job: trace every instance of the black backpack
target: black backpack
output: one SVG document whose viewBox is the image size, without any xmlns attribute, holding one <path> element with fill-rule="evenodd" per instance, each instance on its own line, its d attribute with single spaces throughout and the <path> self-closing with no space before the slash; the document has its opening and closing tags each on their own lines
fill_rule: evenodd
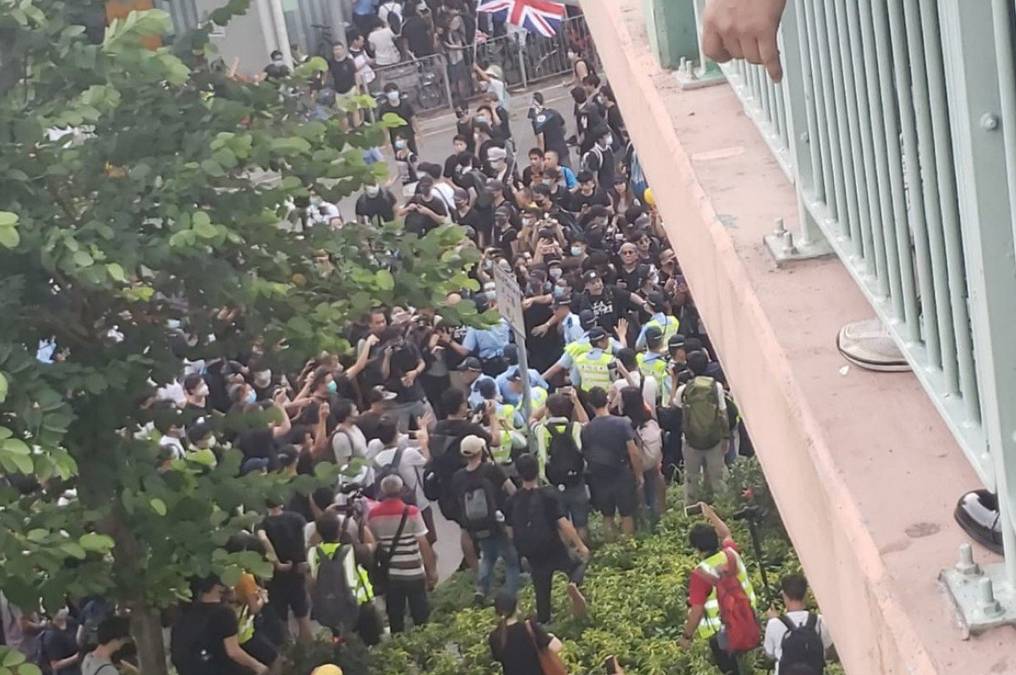
<svg viewBox="0 0 1016 675">
<path fill-rule="evenodd" d="M 574 430 L 573 423 L 569 422 L 563 431 L 556 430 L 556 425 L 547 424 L 546 428 L 550 436 L 548 446 L 548 456 L 545 471 L 546 478 L 552 485 L 569 487 L 581 483 L 585 467 L 585 459 L 576 444 L 574 437 Z"/>
<path fill-rule="evenodd" d="M 781 673 L 790 666 L 800 664 L 808 666 L 818 673 L 824 673 L 825 663 L 825 651 L 820 632 L 817 628 L 818 616 L 809 612 L 807 620 L 804 624 L 798 625 L 786 615 L 778 617 L 787 630 L 781 642 L 781 656 L 779 661 Z"/>
<path fill-rule="evenodd" d="M 326 627 L 335 630 L 347 629 L 356 623 L 359 607 L 356 599 L 355 588 L 351 586 L 345 570 L 346 557 L 354 555 L 352 546 L 340 546 L 330 558 L 319 545 L 316 552 L 318 564 L 315 582 L 311 596 L 311 618 Z"/>
<path fill-rule="evenodd" d="M 518 493 L 513 502 L 511 520 L 513 539 L 519 554 L 523 556 L 530 556 L 546 553 L 551 550 L 558 538 L 556 527 L 552 526 L 544 505 L 545 496 L 538 490 L 525 490 Z"/>
<path fill-rule="evenodd" d="M 477 470 L 470 472 L 460 499 L 460 515 L 467 531 L 481 537 L 491 535 L 498 526 L 495 486 Z"/>
<path fill-rule="evenodd" d="M 430 435 L 429 446 L 431 460 L 424 469 L 422 483 L 423 493 L 428 500 L 437 501 L 441 499 L 444 487 L 458 467 L 449 460 L 453 458 L 444 459 L 446 455 L 460 439 L 452 435 L 434 433 Z M 455 467 L 449 472 L 445 467 L 447 466 Z"/>
<path fill-rule="evenodd" d="M 379 466 L 377 470 L 374 485 L 374 494 L 377 499 L 381 499 L 383 495 L 381 489 L 381 483 L 384 478 L 391 475 L 397 475 L 401 476 L 398 471 L 405 449 L 400 447 L 396 451 L 391 463 L 383 466 Z M 404 482 L 402 491 L 400 495 L 401 500 L 405 503 L 415 505 L 415 485 L 413 488 Z"/>
</svg>

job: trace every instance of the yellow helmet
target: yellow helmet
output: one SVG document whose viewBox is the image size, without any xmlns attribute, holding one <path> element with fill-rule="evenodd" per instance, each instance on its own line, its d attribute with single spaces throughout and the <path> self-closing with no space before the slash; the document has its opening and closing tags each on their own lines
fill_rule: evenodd
<svg viewBox="0 0 1016 675">
<path fill-rule="evenodd" d="M 646 205 L 652 207 L 656 206 L 655 198 L 653 194 L 652 189 L 647 187 L 644 191 L 643 196 L 643 200 Z"/>
<path fill-rule="evenodd" d="M 343 670 L 339 666 L 329 664 L 318 667 L 312 671 L 311 675 L 343 675 Z"/>
</svg>

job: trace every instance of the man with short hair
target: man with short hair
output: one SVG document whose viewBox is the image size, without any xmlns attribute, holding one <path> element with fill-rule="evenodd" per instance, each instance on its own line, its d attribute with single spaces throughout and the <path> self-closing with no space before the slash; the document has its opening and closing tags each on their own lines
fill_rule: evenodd
<svg viewBox="0 0 1016 675">
<path fill-rule="evenodd" d="M 543 625 L 551 621 L 551 587 L 554 571 L 564 572 L 569 580 L 567 591 L 572 604 L 573 615 L 580 616 L 585 615 L 586 601 L 579 588 L 582 581 L 589 552 L 572 523 L 567 517 L 555 489 L 549 486 L 539 487 L 539 462 L 530 454 L 523 454 L 515 464 L 522 483 L 521 488 L 506 501 L 507 522 L 512 528 L 514 541 L 518 550 L 528 561 L 535 591 L 538 621 Z M 565 546 L 565 542 L 571 546 L 572 551 Z"/>
<path fill-rule="evenodd" d="M 546 419 L 534 422 L 533 433 L 537 446 L 536 452 L 540 473 L 552 487 L 556 488 L 564 510 L 583 541 L 588 541 L 587 527 L 590 508 L 589 492 L 585 480 L 585 461 L 581 454 L 581 429 L 590 420 L 573 387 L 567 387 L 548 397 L 546 405 Z M 556 459 L 550 475 L 546 471 L 555 447 L 566 453 L 564 457 Z M 573 452 L 578 452 L 578 457 L 568 456 Z M 559 466 L 563 475 L 556 475 Z M 568 433 L 571 437 L 571 442 L 566 438 Z"/>
<path fill-rule="evenodd" d="M 827 654 L 832 646 L 832 638 L 820 614 L 811 612 L 806 605 L 808 583 L 802 574 L 788 574 L 781 579 L 780 586 L 786 612 L 781 615 L 772 608 L 767 614 L 769 620 L 766 626 L 763 646 L 767 656 L 775 662 L 775 675 L 786 675 L 790 668 L 803 665 L 811 667 L 812 671 L 820 675 L 823 671 Z M 792 631 L 809 631 L 811 635 L 806 634 L 791 638 L 795 644 L 792 648 L 793 653 L 788 655 L 787 663 L 783 662 L 784 648 Z M 796 645 L 799 639 L 813 649 L 799 650 Z M 800 655 L 799 651 L 808 651 Z"/>
<path fill-rule="evenodd" d="M 380 481 L 381 502 L 370 510 L 367 517 L 367 525 L 378 541 L 378 549 L 385 551 L 384 558 L 387 562 L 388 583 L 385 593 L 385 601 L 391 633 L 400 633 L 405 629 L 406 604 L 416 626 L 424 624 L 429 617 L 428 590 L 433 589 L 437 582 L 437 574 L 435 558 L 427 538 L 427 528 L 418 509 L 412 505 L 405 504 L 401 498 L 404 485 L 402 478 L 396 474 L 390 474 Z"/>
<path fill-rule="evenodd" d="M 587 393 L 587 401 L 594 411 L 594 417 L 583 429 L 581 434 L 582 450 L 588 465 L 588 478 L 594 506 L 603 514 L 606 536 L 610 539 L 616 536 L 617 528 L 614 517 L 620 515 L 622 532 L 628 536 L 633 536 L 635 531 L 634 516 L 637 507 L 636 492 L 643 482 L 641 453 L 635 442 L 635 434 L 629 419 L 609 414 L 607 392 L 597 385 Z"/>
<path fill-rule="evenodd" d="M 395 115 L 403 121 L 404 125 L 389 128 L 389 137 L 394 151 L 397 133 L 407 140 L 408 147 L 413 154 L 419 154 L 416 138 L 419 131 L 419 127 L 415 111 L 409 101 L 403 98 L 397 84 L 390 82 L 385 85 L 383 90 L 385 98 L 378 108 L 379 117 L 389 114 Z"/>
<path fill-rule="evenodd" d="M 729 528 L 709 505 L 699 502 L 703 516 L 710 522 L 695 524 L 689 532 L 689 543 L 705 557 L 689 577 L 688 596 L 689 609 L 684 631 L 678 642 L 684 649 L 690 649 L 692 637 L 708 640 L 717 667 L 726 675 L 741 675 L 754 672 L 749 664 L 750 655 L 730 652 L 726 647 L 726 638 L 716 591 L 716 580 L 723 574 L 732 574 L 736 576 L 753 609 L 756 604 L 756 596 L 745 566 L 738 552 Z M 734 569 L 729 568 L 732 559 L 734 564 Z"/>
<path fill-rule="evenodd" d="M 557 162 L 564 166 L 570 165 L 570 153 L 566 139 L 566 123 L 562 115 L 556 109 L 546 106 L 544 97 L 541 92 L 535 92 L 532 99 L 532 103 L 529 113 L 533 129 L 541 149 L 545 152 L 554 151 Z"/>
<path fill-rule="evenodd" d="M 305 586 L 307 566 L 304 534 L 306 519 L 300 514 L 294 511 L 285 510 L 280 502 L 272 499 L 267 501 L 268 513 L 257 529 L 256 534 L 268 551 L 268 559 L 274 564 L 274 573 L 267 585 L 269 596 L 267 608 L 272 609 L 284 626 L 288 625 L 290 609 L 297 622 L 301 642 L 311 642 L 312 636 L 309 614 L 309 600 Z"/>
<path fill-rule="evenodd" d="M 89 653 L 85 655 L 81 665 L 81 675 L 118 675 L 119 671 L 112 660 L 113 655 L 130 642 L 130 625 L 128 617 L 110 616 L 105 619 L 99 624 L 97 635 L 98 645 Z"/>
<path fill-rule="evenodd" d="M 456 495 L 459 506 L 458 523 L 475 538 L 480 557 L 474 600 L 475 604 L 483 604 L 490 592 L 493 579 L 494 567 L 498 558 L 503 558 L 506 568 L 505 591 L 514 596 L 518 590 L 520 570 L 517 552 L 506 531 L 504 511 L 506 499 L 517 490 L 498 465 L 487 461 L 490 454 L 486 440 L 477 436 L 467 436 L 460 442 L 460 454 L 468 463 L 454 475 L 452 482 L 452 491 Z"/>
</svg>

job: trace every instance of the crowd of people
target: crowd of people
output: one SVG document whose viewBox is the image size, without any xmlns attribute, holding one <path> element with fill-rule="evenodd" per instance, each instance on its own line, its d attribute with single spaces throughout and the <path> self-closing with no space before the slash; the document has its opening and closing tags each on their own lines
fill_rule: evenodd
<svg viewBox="0 0 1016 675">
<path fill-rule="evenodd" d="M 424 233 L 452 222 L 462 227 L 481 259 L 471 273 L 480 290 L 448 294 L 446 307 L 472 302 L 480 312 L 496 308 L 495 266 L 515 276 L 524 293 L 525 341 L 517 342 L 506 320 L 483 326 L 460 325 L 430 307 L 376 307 L 349 330 L 350 353 L 314 355 L 300 373 L 275 372 L 256 354 L 188 363 L 180 378 L 159 390 L 160 462 L 167 466 L 194 451 L 236 448 L 244 455 L 240 472 L 313 473 L 317 463 L 332 462 L 344 469 L 336 485 L 282 503 L 269 501 L 260 525 L 228 542 L 229 551 L 257 551 L 274 565 L 270 580 L 247 573 L 232 587 L 213 576 L 193 580 L 192 601 L 180 607 L 171 629 L 170 654 L 179 675 L 262 673 L 278 667 L 280 650 L 288 640 L 310 640 L 318 625 L 338 636 L 356 633 L 369 645 L 428 621 L 430 593 L 437 583 L 438 519 L 451 522 L 465 567 L 475 572 L 474 604 L 493 605 L 501 620 L 490 635 L 491 653 L 509 675 L 539 674 L 540 651 L 555 653 L 561 643 L 545 629 L 553 620 L 550 597 L 554 573 L 565 575 L 572 613 L 587 612 L 581 584 L 590 555 L 589 514 L 599 512 L 607 539 L 634 535 L 639 526 L 651 530 L 667 507 L 666 490 L 680 481 L 689 512 L 699 508 L 711 523 L 694 528 L 690 542 L 707 557 L 689 583 L 690 613 L 684 636 L 710 640 L 723 672 L 738 672 L 716 597 L 722 578 L 733 577 L 754 606 L 754 592 L 727 528 L 706 503 L 725 494 L 728 466 L 753 450 L 640 170 L 612 92 L 588 60 L 575 59 L 572 111 L 558 112 L 533 92 L 527 120 L 510 118 L 506 87 L 495 66 L 471 73 L 485 93 L 470 111 L 463 101 L 447 158 L 420 159 L 413 110 L 390 86 L 383 107 L 407 122 L 391 130 L 390 151 L 403 192 L 397 197 L 390 182 L 367 185 L 356 202 L 356 218 L 367 225 L 402 219 L 408 232 Z M 53 674 L 110 675 L 131 662 L 117 657 L 128 638 L 126 625 L 104 598 L 90 598 L 45 622 L 2 601 L 4 637 Z M 372 45 L 375 59 L 396 57 L 379 33 L 400 33 L 414 56 L 440 43 L 415 37 L 416 4 L 356 2 L 357 37 L 336 49 L 327 84 L 341 96 L 363 76 L 357 53 Z M 776 660 L 801 625 L 829 640 L 805 609 L 803 579 L 787 579 L 783 586 L 791 623 L 778 619 L 766 629 L 765 648 Z M 433 12 L 445 46 L 464 40 L 456 32 L 472 19 L 465 3 L 447 0 Z M 263 426 L 230 432 L 215 422 L 220 415 L 272 411 Z M 338 209 L 317 199 L 306 207 L 307 220 L 342 227 Z M 516 599 L 521 583 L 532 583 L 537 601 L 535 619 L 518 618 Z M 511 129 L 529 124 L 539 142 L 523 156 L 515 147 Z M 784 675 L 822 672 L 819 666 L 783 666 Z M 504 564 L 503 584 L 494 594 L 496 563 Z M 182 345 L 201 340 L 179 327 Z M 520 349 L 526 349 L 529 371 L 519 368 Z"/>
</svg>

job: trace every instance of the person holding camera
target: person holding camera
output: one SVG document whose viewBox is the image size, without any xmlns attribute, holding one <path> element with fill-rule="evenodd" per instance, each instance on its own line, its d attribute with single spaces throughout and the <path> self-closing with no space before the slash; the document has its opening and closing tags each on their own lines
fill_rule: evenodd
<svg viewBox="0 0 1016 675">
<path fill-rule="evenodd" d="M 701 502 L 686 507 L 686 514 L 701 513 L 709 523 L 694 524 L 689 533 L 689 543 L 705 557 L 695 568 L 689 578 L 688 595 L 689 610 L 683 634 L 678 643 L 689 650 L 693 638 L 708 640 L 715 664 L 726 675 L 745 675 L 752 672 L 748 654 L 759 643 L 760 633 L 754 614 L 757 607 L 756 595 L 729 528 L 709 504 Z M 727 606 L 734 606 L 743 611 L 733 614 L 722 612 L 718 592 L 721 586 L 725 594 L 729 596 Z M 740 642 L 746 633 L 749 637 L 754 629 L 754 645 L 745 651 Z M 733 622 L 749 615 L 754 627 Z M 737 584 L 730 584 L 731 579 L 736 579 Z"/>
</svg>

